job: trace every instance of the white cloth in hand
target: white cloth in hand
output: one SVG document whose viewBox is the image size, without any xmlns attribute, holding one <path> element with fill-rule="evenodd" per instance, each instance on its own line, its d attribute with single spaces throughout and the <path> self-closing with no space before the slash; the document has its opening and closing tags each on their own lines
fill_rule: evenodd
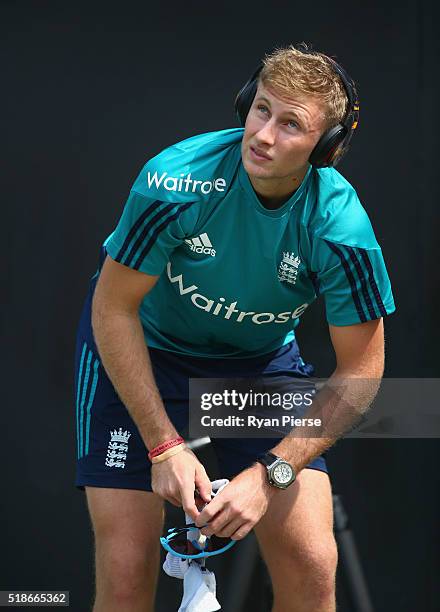
<svg viewBox="0 0 440 612">
<path fill-rule="evenodd" d="M 199 563 L 194 560 L 182 559 L 168 552 L 165 561 L 163 565 L 163 569 L 167 575 L 180 579 L 183 579 L 184 583 L 183 597 L 178 612 L 213 612 L 222 609 L 216 597 L 216 583 L 215 574 L 204 567 L 204 559 Z M 214 497 L 229 483 L 229 479 L 220 479 L 211 482 L 212 488 L 212 497 Z M 201 534 L 198 530 L 189 530 L 186 537 L 191 540 L 198 540 Z M 192 518 L 185 514 L 185 519 L 187 525 L 193 523 Z"/>
<path fill-rule="evenodd" d="M 163 564 L 163 569 L 168 576 L 178 578 L 183 580 L 185 574 L 189 567 L 189 560 L 180 558 L 168 552 L 166 556 L 165 560 Z"/>
<path fill-rule="evenodd" d="M 216 597 L 216 582 L 214 573 L 199 565 L 199 563 L 192 561 L 184 576 L 184 589 L 183 598 L 178 612 L 212 612 L 222 609 Z"/>
</svg>

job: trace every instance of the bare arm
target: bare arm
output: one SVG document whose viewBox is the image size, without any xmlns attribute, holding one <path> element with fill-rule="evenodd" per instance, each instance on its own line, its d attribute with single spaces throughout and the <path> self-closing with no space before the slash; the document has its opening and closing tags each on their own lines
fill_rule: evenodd
<svg viewBox="0 0 440 612">
<path fill-rule="evenodd" d="M 145 274 L 122 265 L 107 256 L 96 287 L 92 307 L 92 326 L 95 339 L 104 367 L 122 401 L 127 408 L 136 424 L 146 446 L 150 449 L 165 441 L 178 435 L 174 427 L 166 414 L 154 377 L 142 327 L 138 313 L 140 303 L 144 297 L 156 284 L 158 277 Z"/>
<path fill-rule="evenodd" d="M 317 395 L 310 411 L 303 416 L 323 417 L 324 424 L 324 433 L 321 428 L 313 438 L 307 428 L 295 427 L 292 435 L 287 435 L 272 451 L 291 463 L 296 473 L 333 444 L 368 406 L 374 398 L 383 373 L 384 361 L 384 339 L 382 318 L 356 325 L 340 327 L 330 326 L 330 333 L 337 360 L 337 366 L 331 377 Z M 196 524 L 200 526 L 209 523 L 201 532 L 206 535 L 215 534 L 241 540 L 253 527 L 266 511 L 271 498 L 276 495 L 283 496 L 283 492 L 268 485 L 266 468 L 257 462 L 250 468 L 242 472 L 209 504 L 205 507 L 196 520 Z"/>
<path fill-rule="evenodd" d="M 96 287 L 92 305 L 92 328 L 103 365 L 118 394 L 134 421 L 147 448 L 151 449 L 163 442 L 177 437 L 178 433 L 168 417 L 154 378 L 144 334 L 138 312 L 141 301 L 157 282 L 159 276 L 151 276 L 129 268 L 107 257 L 105 261 Z M 185 450 L 152 467 L 152 490 L 163 498 L 178 506 L 182 505 L 185 511 L 194 518 L 199 514 L 194 501 L 194 491 L 196 486 L 206 502 L 210 500 L 211 485 L 205 470 L 191 450 Z"/>
<path fill-rule="evenodd" d="M 313 459 L 335 443 L 338 438 L 348 431 L 351 427 L 368 408 L 378 391 L 384 368 L 384 339 L 383 318 L 349 326 L 329 326 L 331 338 L 337 361 L 337 367 L 325 385 L 317 395 L 313 403 L 312 410 L 304 415 L 322 418 L 323 426 L 320 430 L 319 437 L 311 437 L 313 430 L 307 431 L 307 427 L 298 427 L 293 430 L 293 436 L 288 435 L 272 450 L 293 464 L 296 471 L 300 470 Z"/>
</svg>

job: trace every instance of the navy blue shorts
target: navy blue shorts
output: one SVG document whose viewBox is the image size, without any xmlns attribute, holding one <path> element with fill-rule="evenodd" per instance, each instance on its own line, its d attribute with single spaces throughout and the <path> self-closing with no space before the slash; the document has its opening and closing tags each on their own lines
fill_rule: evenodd
<svg viewBox="0 0 440 612">
<path fill-rule="evenodd" d="M 76 422 L 77 442 L 77 471 L 75 485 L 82 490 L 87 486 L 134 489 L 151 491 L 150 461 L 147 456 L 147 450 L 135 424 L 117 394 L 102 365 L 93 337 L 91 326 L 91 304 L 96 279 L 92 279 L 78 328 L 75 363 Z M 295 341 L 278 350 L 258 357 L 242 359 L 218 359 L 183 356 L 172 352 L 149 348 L 155 379 L 169 417 L 178 431 L 184 433 L 188 423 L 188 378 L 224 378 L 261 376 L 266 374 L 293 377 L 310 377 L 313 373 L 313 366 L 302 361 Z M 212 438 L 211 443 L 217 457 L 220 477 L 230 479 L 254 463 L 258 455 L 276 446 L 281 438 L 254 438 L 238 439 Z M 306 467 L 328 472 L 324 456 L 319 456 Z"/>
</svg>

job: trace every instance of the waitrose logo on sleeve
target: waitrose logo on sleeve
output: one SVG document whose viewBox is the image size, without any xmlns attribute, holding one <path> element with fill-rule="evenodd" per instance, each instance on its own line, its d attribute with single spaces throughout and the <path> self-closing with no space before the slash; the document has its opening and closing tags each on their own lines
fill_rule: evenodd
<svg viewBox="0 0 440 612">
<path fill-rule="evenodd" d="M 226 180 L 221 177 L 206 181 L 193 179 L 191 173 L 187 174 L 181 173 L 178 177 L 170 176 L 167 172 L 163 172 L 160 177 L 156 170 L 152 175 L 148 170 L 147 175 L 147 182 L 149 188 L 153 187 L 160 188 L 161 186 L 168 191 L 185 192 L 193 193 L 199 191 L 204 194 L 208 194 L 212 191 L 224 192 L 226 187 Z"/>
</svg>

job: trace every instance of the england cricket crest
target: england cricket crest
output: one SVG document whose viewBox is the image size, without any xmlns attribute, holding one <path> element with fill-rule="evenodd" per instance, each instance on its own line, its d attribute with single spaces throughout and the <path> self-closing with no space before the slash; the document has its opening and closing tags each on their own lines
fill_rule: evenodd
<svg viewBox="0 0 440 612">
<path fill-rule="evenodd" d="M 279 266 L 278 271 L 278 278 L 280 282 L 286 282 L 290 284 L 295 285 L 297 279 L 298 271 L 301 261 L 299 257 L 295 256 L 294 252 L 283 252 L 283 258 Z"/>
<path fill-rule="evenodd" d="M 108 444 L 107 457 L 106 455 L 105 465 L 109 467 L 124 468 L 128 449 L 128 443 L 131 433 L 126 430 L 124 432 L 120 426 L 118 430 L 110 430 L 111 439 Z"/>
</svg>

